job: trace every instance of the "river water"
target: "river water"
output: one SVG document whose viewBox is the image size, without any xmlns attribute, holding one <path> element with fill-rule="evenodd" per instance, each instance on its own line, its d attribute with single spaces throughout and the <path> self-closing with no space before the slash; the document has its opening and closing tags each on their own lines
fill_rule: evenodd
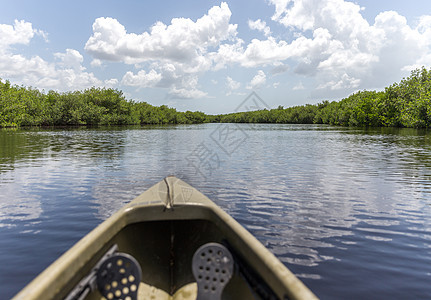
<svg viewBox="0 0 431 300">
<path fill-rule="evenodd" d="M 410 129 L 365 129 L 310 125 L 242 124 L 205 124 L 174 126 L 12 130 L 0 130 L 0 299 L 8 299 L 94 227 L 136 196 L 168 175 L 176 175 L 201 191 L 223 208 L 251 232 L 311 289 L 322 299 L 394 299 L 431 298 L 431 134 L 425 131 Z"/>
</svg>

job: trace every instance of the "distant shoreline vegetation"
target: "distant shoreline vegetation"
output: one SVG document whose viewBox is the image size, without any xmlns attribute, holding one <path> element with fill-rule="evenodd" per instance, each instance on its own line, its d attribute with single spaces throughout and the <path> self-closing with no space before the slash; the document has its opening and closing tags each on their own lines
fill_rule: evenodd
<svg viewBox="0 0 431 300">
<path fill-rule="evenodd" d="M 50 91 L 46 94 L 36 89 L 17 86 L 12 86 L 7 80 L 4 84 L 0 79 L 0 127 L 41 126 L 68 126 L 91 125 L 122 125 L 167 124 L 192 124 L 206 122 L 207 116 L 202 112 L 179 112 L 164 105 L 157 107 L 144 102 L 127 101 L 122 92 L 116 89 L 96 88 L 95 87 L 81 91 L 61 93 Z"/>
<path fill-rule="evenodd" d="M 373 91 L 359 91 L 339 101 L 326 101 L 313 105 L 309 104 L 286 108 L 280 106 L 275 109 L 244 112 L 216 115 L 207 115 L 202 112 L 196 111 L 180 112 L 164 105 L 157 107 L 144 102 L 135 102 L 126 99 L 121 91 L 115 89 L 97 88 L 92 88 L 82 91 L 59 93 L 52 90 L 45 94 L 36 89 L 11 85 L 9 81 L 4 82 L 0 79 L 0 127 L 41 126 L 111 125 L 179 124 L 195 124 L 208 122 L 219 123 L 280 123 L 303 124 L 325 124 L 347 126 L 398 127 L 431 128 L 431 70 L 424 68 L 413 70 L 409 77 L 402 79 L 400 83 L 395 83 L 379 92 Z"/>
</svg>

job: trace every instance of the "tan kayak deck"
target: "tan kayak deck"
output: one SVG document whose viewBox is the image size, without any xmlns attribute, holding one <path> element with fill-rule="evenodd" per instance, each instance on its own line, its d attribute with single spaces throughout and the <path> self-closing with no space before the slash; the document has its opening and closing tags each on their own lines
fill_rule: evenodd
<svg viewBox="0 0 431 300">
<path fill-rule="evenodd" d="M 191 269 L 191 262 L 193 254 L 199 246 L 209 242 L 228 243 L 244 261 L 267 285 L 279 299 L 317 299 L 315 295 L 267 249 L 229 215 L 201 193 L 183 181 L 175 177 L 167 177 L 166 179 L 153 186 L 135 199 L 97 227 L 58 259 L 20 292 L 14 299 L 63 299 L 85 275 L 86 276 L 112 245 L 117 244 L 121 252 L 128 253 L 137 259 L 142 269 L 142 279 L 138 291 L 139 299 L 196 299 L 197 288 Z M 239 275 L 235 275 L 226 287 L 222 299 L 254 299 L 246 282 Z M 90 294 L 86 299 L 100 299 L 101 294 L 96 291 Z"/>
</svg>

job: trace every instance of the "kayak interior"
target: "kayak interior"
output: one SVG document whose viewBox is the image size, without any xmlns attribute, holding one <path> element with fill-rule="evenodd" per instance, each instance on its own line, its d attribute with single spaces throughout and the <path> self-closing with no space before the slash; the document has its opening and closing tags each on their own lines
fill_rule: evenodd
<svg viewBox="0 0 431 300">
<path fill-rule="evenodd" d="M 147 285 L 157 289 L 153 294 L 174 295 L 182 288 L 188 286 L 196 281 L 192 272 L 192 263 L 193 255 L 200 246 L 211 242 L 226 243 L 223 233 L 212 222 L 205 220 L 173 220 L 171 221 L 151 221 L 132 224 L 125 227 L 109 241 L 106 245 L 118 245 L 118 250 L 131 255 L 137 260 L 142 269 L 142 277 L 141 281 Z M 224 289 L 224 299 L 254 299 L 252 292 L 244 279 L 237 272 Z M 70 282 L 78 282 L 82 277 L 79 273 L 86 274 L 91 271 L 91 266 L 95 265 L 97 261 L 82 269 Z M 100 294 L 95 292 L 86 299 L 100 299 Z M 60 293 L 55 298 L 64 298 L 68 293 Z M 68 291 L 73 288 L 73 283 L 63 290 Z M 105 249 L 103 249 L 96 257 L 102 256 Z M 195 298 L 197 289 L 192 290 Z M 136 239 L 129 238 L 136 237 Z"/>
</svg>

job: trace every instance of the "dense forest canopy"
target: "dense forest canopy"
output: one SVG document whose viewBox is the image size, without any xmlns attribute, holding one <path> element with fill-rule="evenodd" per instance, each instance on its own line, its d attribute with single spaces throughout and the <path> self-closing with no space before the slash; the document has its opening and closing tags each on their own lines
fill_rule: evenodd
<svg viewBox="0 0 431 300">
<path fill-rule="evenodd" d="M 207 116 L 201 112 L 179 112 L 164 105 L 156 107 L 144 102 L 127 101 L 120 90 L 101 88 L 92 88 L 82 91 L 62 93 L 51 91 L 45 94 L 35 89 L 16 86 L 12 86 L 7 80 L 4 84 L 0 79 L 0 127 L 25 126 L 53 126 L 76 125 L 116 125 L 149 124 L 188 124 L 205 122 Z"/>
<path fill-rule="evenodd" d="M 189 124 L 209 122 L 242 123 L 275 123 L 326 124 L 346 126 L 377 126 L 431 128 L 431 70 L 422 68 L 412 71 L 410 76 L 388 87 L 383 91 L 359 91 L 340 101 L 326 101 L 313 105 L 309 104 L 286 108 L 280 106 L 275 109 L 233 113 L 220 115 L 207 115 L 202 112 L 179 112 L 175 109 L 163 105 L 159 107 L 153 106 L 145 102 L 137 102 L 126 100 L 121 91 L 103 88 L 92 88 L 82 91 L 60 93 L 53 91 L 43 93 L 36 89 L 17 86 L 12 86 L 9 81 L 0 81 L 0 127 L 25 126 L 99 125 L 154 124 Z"/>
</svg>

